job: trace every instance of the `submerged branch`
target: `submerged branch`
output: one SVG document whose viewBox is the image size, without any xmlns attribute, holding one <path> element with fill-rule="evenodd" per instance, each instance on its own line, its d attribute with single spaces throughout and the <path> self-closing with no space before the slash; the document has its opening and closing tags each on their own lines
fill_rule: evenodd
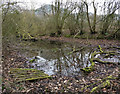
<svg viewBox="0 0 120 94">
<path fill-rule="evenodd" d="M 104 61 L 98 58 L 95 58 L 96 55 L 101 54 L 99 55 L 103 54 L 107 54 L 103 57 L 107 57 L 113 55 L 119 54 L 119 53 L 112 51 L 106 51 L 106 52 L 102 50 L 101 46 L 99 44 L 98 48 L 99 46 L 99 51 L 101 52 L 98 52 L 94 51 L 91 55 L 90 62 L 92 64 L 88 67 L 87 67 L 80 69 L 86 73 L 88 73 L 94 70 L 95 62 L 95 61 L 100 63 L 107 64 L 113 64 L 117 65 L 118 63 L 117 61 L 116 63 L 114 62 Z"/>
<path fill-rule="evenodd" d="M 73 51 L 69 52 L 68 55 L 70 55 L 70 54 L 78 52 L 84 49 L 86 47 L 80 47 L 82 48 L 78 49 L 73 48 Z"/>
</svg>

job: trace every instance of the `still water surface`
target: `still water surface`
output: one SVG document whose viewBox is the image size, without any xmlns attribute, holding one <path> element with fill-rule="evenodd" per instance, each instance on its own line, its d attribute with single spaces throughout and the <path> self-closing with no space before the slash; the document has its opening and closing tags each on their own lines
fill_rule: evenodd
<svg viewBox="0 0 120 94">
<path fill-rule="evenodd" d="M 79 69 L 90 66 L 89 58 L 91 57 L 91 53 L 95 50 L 98 50 L 97 47 L 92 47 L 84 46 L 76 44 L 71 44 L 59 42 L 51 41 L 36 41 L 38 42 L 33 42 L 29 43 L 25 42 L 24 47 L 21 47 L 24 54 L 24 56 L 26 56 L 28 60 L 27 64 L 28 64 L 30 68 L 39 69 L 37 70 L 42 70 L 49 75 L 55 75 L 55 74 L 59 75 L 72 76 L 81 75 L 83 74 L 81 70 Z M 96 58 L 98 57 L 105 61 L 120 62 L 120 55 L 107 58 L 103 58 L 99 55 L 97 55 Z M 71 52 L 76 49 L 77 49 L 77 51 L 73 53 Z M 30 62 L 28 61 L 33 60 L 34 58 L 34 62 Z M 118 52 L 120 51 L 118 50 L 117 50 Z"/>
</svg>

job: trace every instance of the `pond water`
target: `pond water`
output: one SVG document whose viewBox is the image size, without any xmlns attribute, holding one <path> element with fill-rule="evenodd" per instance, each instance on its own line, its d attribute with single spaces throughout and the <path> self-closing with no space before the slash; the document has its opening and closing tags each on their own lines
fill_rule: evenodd
<svg viewBox="0 0 120 94">
<path fill-rule="evenodd" d="M 57 75 L 74 76 L 83 75 L 83 72 L 79 69 L 90 66 L 89 58 L 91 57 L 91 53 L 95 50 L 97 50 L 97 47 L 91 47 L 85 46 L 83 47 L 82 45 L 65 43 L 52 41 L 38 41 L 36 42 L 29 42 L 31 43 L 26 42 L 24 43 L 24 47 L 21 46 L 21 52 L 25 53 L 24 54 L 24 56 L 26 56 L 28 60 L 27 65 L 28 63 L 29 67 L 35 69 L 42 70 L 49 75 L 53 75 L 57 74 Z M 101 55 L 97 55 L 96 58 L 98 57 L 102 59 L 104 61 L 120 62 L 120 56 L 115 56 L 108 58 L 103 58 L 99 56 Z M 75 49 L 77 49 L 77 51 L 75 52 L 72 51 Z M 117 50 L 118 52 L 120 51 L 118 50 Z M 30 62 L 31 61 L 33 62 Z"/>
</svg>

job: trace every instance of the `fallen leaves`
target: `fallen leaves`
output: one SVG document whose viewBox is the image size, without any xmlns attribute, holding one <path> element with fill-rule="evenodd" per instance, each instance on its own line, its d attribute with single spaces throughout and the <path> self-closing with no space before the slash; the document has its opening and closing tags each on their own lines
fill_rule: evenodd
<svg viewBox="0 0 120 94">
<path fill-rule="evenodd" d="M 99 83 L 95 84 L 94 83 L 101 81 L 104 78 L 110 75 L 111 75 L 114 77 L 118 77 L 119 73 L 119 69 L 118 66 L 110 65 L 99 64 L 95 64 L 95 66 L 96 70 L 85 76 L 77 76 L 77 78 L 76 80 L 74 76 L 72 77 L 70 77 L 55 75 L 51 78 L 53 79 L 44 79 L 31 82 L 32 81 L 27 81 L 15 84 L 13 80 L 15 78 L 13 77 L 12 79 L 8 73 L 10 73 L 10 68 L 27 68 L 27 65 L 26 67 L 24 66 L 25 62 L 26 62 L 24 57 L 20 57 L 19 53 L 13 48 L 9 48 L 9 51 L 6 51 L 6 49 L 4 49 L 3 68 L 3 91 L 4 93 L 9 92 L 18 92 L 37 93 L 35 94 L 40 93 L 52 92 L 61 93 L 80 93 L 78 92 L 87 93 L 85 94 L 90 93 L 90 91 L 96 86 L 98 86 L 102 83 Z M 120 81 L 118 80 L 113 79 L 109 81 L 111 82 L 111 88 L 106 88 L 105 86 L 102 90 L 101 88 L 101 92 L 106 93 L 115 93 L 120 91 Z M 90 85 L 82 91 L 81 88 L 83 88 L 88 85 Z M 27 75 L 30 75 L 31 72 L 28 71 Z M 95 45 L 98 45 L 100 43 L 95 43 Z M 92 85 L 91 87 L 90 84 L 94 84 L 93 87 Z M 93 44 L 94 44 L 94 42 L 90 40 Z M 65 40 L 68 41 L 72 41 L 70 40 Z M 109 43 L 112 43 L 110 40 Z M 61 40 L 63 41 L 62 37 Z M 84 39 L 83 42 L 84 44 Z M 97 92 L 99 92 L 98 90 Z"/>
</svg>

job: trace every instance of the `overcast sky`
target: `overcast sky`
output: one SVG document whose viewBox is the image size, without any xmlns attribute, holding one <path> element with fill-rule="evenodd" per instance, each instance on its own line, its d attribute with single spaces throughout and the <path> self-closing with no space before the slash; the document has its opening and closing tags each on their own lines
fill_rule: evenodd
<svg viewBox="0 0 120 94">
<path fill-rule="evenodd" d="M 2 0 L 5 1 L 10 1 L 21 2 L 22 5 L 22 7 L 24 2 L 24 7 L 28 9 L 32 8 L 36 8 L 35 9 L 40 7 L 42 5 L 46 4 L 50 4 L 56 0 Z M 99 5 L 97 5 L 97 14 L 101 14 L 101 11 L 99 6 L 103 6 L 101 5 L 106 1 L 114 1 L 112 0 L 94 0 L 96 3 L 99 3 Z M 89 6 L 89 12 L 92 12 L 93 14 L 93 6 Z M 90 3 L 90 2 L 94 1 L 92 0 L 85 0 Z M 63 2 L 70 1 L 71 1 L 71 0 L 63 0 Z M 76 2 L 74 1 L 78 1 L 78 2 L 82 0 L 72 0 L 73 1 Z M 118 1 L 120 0 L 113 0 L 117 2 Z"/>
</svg>

